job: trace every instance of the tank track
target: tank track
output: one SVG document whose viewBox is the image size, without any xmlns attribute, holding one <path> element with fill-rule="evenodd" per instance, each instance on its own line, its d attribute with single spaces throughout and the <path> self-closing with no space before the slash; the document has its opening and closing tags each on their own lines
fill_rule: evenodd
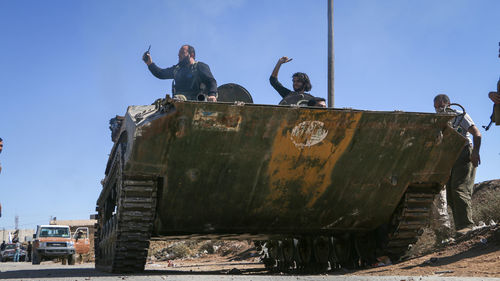
<svg viewBox="0 0 500 281">
<path fill-rule="evenodd" d="M 395 211 L 389 223 L 372 232 L 360 233 L 347 233 L 328 236 L 309 235 L 291 238 L 281 238 L 266 241 L 262 248 L 262 259 L 267 270 L 291 273 L 318 273 L 345 268 L 352 269 L 370 265 L 376 261 L 376 257 L 387 255 L 395 262 L 405 257 L 411 245 L 417 241 L 424 227 L 428 226 L 433 199 L 437 191 L 431 186 L 421 186 L 415 185 L 408 188 Z M 291 245 L 290 240 L 294 241 Z"/>
<path fill-rule="evenodd" d="M 109 188 L 108 196 L 99 199 L 97 207 L 98 219 L 95 238 L 96 256 L 96 268 L 103 271 L 121 273 L 143 272 L 146 261 L 156 208 L 156 181 L 150 178 L 127 178 L 121 174 L 121 156 L 117 153 L 110 173 L 103 183 L 104 189 Z"/>
<path fill-rule="evenodd" d="M 395 211 L 389 225 L 387 243 L 384 249 L 387 255 L 394 261 L 398 261 L 404 259 L 410 245 L 416 243 L 424 228 L 429 225 L 432 205 L 437 189 L 430 186 L 419 186 L 415 185 L 409 187 Z"/>
<path fill-rule="evenodd" d="M 357 262 L 361 259 L 355 249 L 356 235 L 349 233 L 344 234 L 346 235 L 330 236 L 307 235 L 298 237 L 269 240 L 265 241 L 262 247 L 262 260 L 266 268 L 272 272 L 299 273 L 317 274 L 342 268 L 347 268 L 352 269 L 357 267 Z"/>
</svg>

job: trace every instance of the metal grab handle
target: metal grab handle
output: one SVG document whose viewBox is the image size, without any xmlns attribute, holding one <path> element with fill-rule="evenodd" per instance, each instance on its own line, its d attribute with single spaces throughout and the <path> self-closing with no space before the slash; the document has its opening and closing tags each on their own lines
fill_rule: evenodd
<svg viewBox="0 0 500 281">
<path fill-rule="evenodd" d="M 459 120 L 458 122 L 456 121 L 452 123 L 456 124 L 458 125 L 454 126 L 452 125 L 453 128 L 457 128 L 459 126 L 463 119 L 466 113 L 466 112 L 465 108 L 461 105 L 457 103 L 452 103 L 445 107 L 445 112 L 451 112 L 456 113 L 456 115 L 455 120 Z M 452 106 L 457 106 L 461 108 L 462 109 L 462 113 L 459 113 L 455 110 L 449 107 L 451 107 Z M 461 119 L 458 119 L 459 118 Z"/>
<path fill-rule="evenodd" d="M 462 109 L 462 113 L 458 114 L 457 113 L 457 117 L 459 115 L 465 115 L 466 111 L 464 107 L 461 105 L 457 103 L 452 103 L 448 105 L 447 108 L 449 108 L 454 112 L 456 113 L 456 111 L 451 109 L 450 107 L 453 106 L 457 106 L 461 108 Z"/>
</svg>

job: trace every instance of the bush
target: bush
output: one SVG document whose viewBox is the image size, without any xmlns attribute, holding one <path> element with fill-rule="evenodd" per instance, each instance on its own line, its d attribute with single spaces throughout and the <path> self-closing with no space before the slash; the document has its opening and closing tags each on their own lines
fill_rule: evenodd
<svg viewBox="0 0 500 281">
<path fill-rule="evenodd" d="M 213 254 L 215 253 L 214 244 L 211 240 L 207 240 L 209 241 L 204 241 L 199 248 L 199 251 L 198 249 L 199 254 Z"/>
<path fill-rule="evenodd" d="M 500 222 L 500 180 L 492 180 L 483 182 L 476 185 L 473 194 L 472 199 L 473 219 L 476 224 L 482 221 L 487 224 L 492 220 L 496 222 Z"/>
<path fill-rule="evenodd" d="M 167 249 L 168 255 L 170 259 L 174 259 L 190 257 L 192 255 L 192 251 L 191 250 L 186 244 L 187 243 L 180 242 L 178 243 L 177 243 L 168 248 Z"/>
</svg>

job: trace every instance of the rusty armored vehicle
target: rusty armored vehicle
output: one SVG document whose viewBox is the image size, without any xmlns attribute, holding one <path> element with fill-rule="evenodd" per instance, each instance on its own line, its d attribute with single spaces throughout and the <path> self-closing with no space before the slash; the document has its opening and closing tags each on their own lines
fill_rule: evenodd
<svg viewBox="0 0 500 281">
<path fill-rule="evenodd" d="M 386 255 L 396 260 L 404 255 L 410 245 L 416 241 L 423 227 L 427 225 L 433 198 L 447 180 L 453 164 L 467 140 L 450 128 L 449 121 L 454 116 L 429 113 L 385 112 L 297 106 L 261 105 L 239 102 L 218 103 L 179 101 L 168 97 L 146 106 L 129 106 L 125 115 L 112 124 L 114 144 L 107 165 L 101 193 L 97 201 L 98 223 L 95 238 L 96 268 L 116 272 L 138 272 L 144 270 L 150 239 L 252 239 L 265 245 L 264 262 L 268 268 L 291 269 L 320 269 L 360 266 L 376 256 Z"/>
</svg>

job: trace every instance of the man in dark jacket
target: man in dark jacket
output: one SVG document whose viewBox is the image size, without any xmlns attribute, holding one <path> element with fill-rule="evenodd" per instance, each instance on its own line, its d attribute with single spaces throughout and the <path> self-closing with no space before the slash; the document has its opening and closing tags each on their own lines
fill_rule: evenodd
<svg viewBox="0 0 500 281">
<path fill-rule="evenodd" d="M 308 75 L 304 73 L 298 72 L 293 74 L 292 79 L 293 87 L 293 91 L 283 86 L 278 80 L 278 75 L 280 68 L 282 64 L 290 62 L 293 59 L 286 57 L 282 57 L 277 62 L 270 77 L 270 83 L 277 92 L 284 98 L 285 98 L 291 94 L 305 94 L 311 90 L 312 86 L 309 79 Z"/>
<path fill-rule="evenodd" d="M 271 85 L 283 98 L 279 105 L 290 105 L 295 104 L 301 106 L 305 106 L 322 107 L 326 108 L 326 103 L 324 98 L 316 97 L 312 96 L 309 92 L 312 88 L 310 80 L 307 74 L 301 72 L 297 72 L 292 75 L 293 91 L 283 86 L 278 80 L 278 75 L 280 68 L 282 64 L 290 62 L 293 59 L 286 57 L 281 57 L 276 64 L 271 75 L 269 79 Z"/>
<path fill-rule="evenodd" d="M 157 66 L 152 60 L 149 52 L 144 53 L 143 57 L 143 61 L 147 64 L 150 71 L 154 76 L 160 79 L 174 79 L 173 89 L 172 89 L 174 97 L 190 100 L 203 100 L 204 97 L 208 101 L 217 102 L 217 83 L 210 70 L 209 66 L 202 62 L 195 61 L 195 51 L 193 47 L 189 45 L 183 45 L 180 49 L 178 55 L 178 64 L 174 65 L 171 67 L 163 69 Z"/>
</svg>

